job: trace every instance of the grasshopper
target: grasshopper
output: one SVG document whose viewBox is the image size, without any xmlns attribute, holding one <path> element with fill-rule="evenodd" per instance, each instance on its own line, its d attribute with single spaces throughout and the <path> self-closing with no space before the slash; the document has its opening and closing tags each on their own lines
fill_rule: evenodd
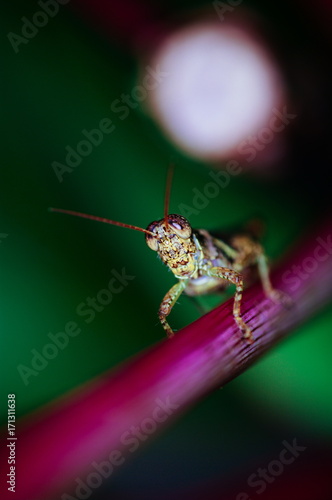
<svg viewBox="0 0 332 500">
<path fill-rule="evenodd" d="M 169 169 L 164 206 L 164 215 L 162 219 L 151 222 L 146 229 L 112 220 L 69 210 L 50 208 L 51 211 L 58 212 L 94 220 L 139 231 L 144 232 L 148 247 L 157 253 L 164 264 L 166 264 L 178 280 L 165 295 L 161 303 L 158 314 L 161 323 L 169 338 L 173 337 L 174 333 L 167 320 L 174 305 L 183 292 L 190 296 L 197 296 L 222 291 L 229 284 L 235 285 L 235 292 L 233 310 L 234 319 L 244 338 L 250 345 L 254 340 L 252 332 L 241 316 L 241 303 L 244 284 L 244 278 L 243 273 L 251 274 L 253 265 L 257 267 L 264 291 L 267 297 L 275 302 L 284 301 L 284 294 L 273 287 L 270 281 L 266 255 L 261 245 L 247 232 L 231 235 L 226 242 L 203 229 L 193 229 L 186 218 L 177 214 L 168 214 L 171 182 L 173 170 Z"/>
</svg>

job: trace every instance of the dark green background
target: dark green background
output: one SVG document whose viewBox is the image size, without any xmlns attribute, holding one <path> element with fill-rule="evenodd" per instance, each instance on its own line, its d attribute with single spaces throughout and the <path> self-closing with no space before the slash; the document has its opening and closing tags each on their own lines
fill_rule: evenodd
<svg viewBox="0 0 332 500">
<path fill-rule="evenodd" d="M 189 159 L 166 141 L 156 124 L 139 108 L 122 121 L 110 109 L 111 102 L 137 85 L 138 61 L 114 40 L 106 40 L 71 11 L 69 6 L 63 7 L 53 20 L 15 54 L 7 38 L 8 31 L 20 32 L 22 16 L 32 16 L 38 6 L 35 2 L 2 2 L 1 27 L 2 65 L 1 88 L 1 137 L 0 232 L 9 235 L 0 242 L 1 422 L 5 422 L 7 393 L 16 393 L 18 415 L 23 415 L 74 388 L 163 338 L 156 314 L 161 298 L 175 281 L 145 244 L 143 234 L 49 212 L 46 208 L 53 206 L 87 212 L 146 227 L 149 222 L 162 216 L 166 172 L 170 160 L 175 159 L 176 166 L 171 199 L 171 211 L 176 212 L 179 203 L 192 204 L 193 188 L 204 189 L 211 166 Z M 297 437 L 305 444 L 331 442 L 331 332 L 332 312 L 329 308 L 310 321 L 237 380 L 212 395 L 152 444 L 114 479 L 114 492 L 134 491 L 136 487 L 178 487 L 214 478 L 222 478 L 242 472 L 242 481 L 253 471 L 247 462 L 263 455 L 271 461 L 282 449 L 281 440 Z M 299 173 L 270 180 L 248 175 L 237 176 L 200 214 L 191 216 L 192 226 L 210 229 L 236 224 L 261 213 L 268 228 L 265 240 L 266 252 L 274 259 L 278 259 L 307 226 L 320 216 L 319 195 L 312 185 L 319 186 L 320 172 L 306 164 L 305 183 L 298 179 Z M 82 138 L 82 130 L 96 128 L 102 118 L 113 119 L 115 130 L 59 184 L 51 165 L 54 160 L 63 162 L 67 145 L 75 147 Z M 16 369 L 19 364 L 30 366 L 32 349 L 41 350 L 49 340 L 46 334 L 60 332 L 69 320 L 78 322 L 83 330 L 46 368 L 24 385 Z M 123 269 L 136 278 L 88 325 L 74 313 L 77 305 L 106 286 L 113 270 Z M 298 21 L 295 29 L 296 11 L 286 10 L 277 19 L 266 7 L 262 14 L 285 45 L 285 40 L 299 51 L 312 46 L 315 35 L 310 25 Z M 185 296 L 172 314 L 171 323 L 177 329 L 197 318 L 197 311 Z M 296 95 L 298 82 L 289 81 L 290 95 Z M 189 2 L 177 2 L 182 12 L 189 8 Z M 284 25 L 293 26 L 286 34 Z"/>
</svg>

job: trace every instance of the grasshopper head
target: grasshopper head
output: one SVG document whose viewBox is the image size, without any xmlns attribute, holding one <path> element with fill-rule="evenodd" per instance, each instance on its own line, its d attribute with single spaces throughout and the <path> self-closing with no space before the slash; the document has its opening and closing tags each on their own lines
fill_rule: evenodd
<svg viewBox="0 0 332 500">
<path fill-rule="evenodd" d="M 161 259 L 171 270 L 177 278 L 189 278 L 197 271 L 197 249 L 192 236 L 192 229 L 190 223 L 182 215 L 172 214 L 158 221 L 155 221 L 149 224 L 146 235 L 146 243 L 152 250 L 157 251 Z"/>
</svg>

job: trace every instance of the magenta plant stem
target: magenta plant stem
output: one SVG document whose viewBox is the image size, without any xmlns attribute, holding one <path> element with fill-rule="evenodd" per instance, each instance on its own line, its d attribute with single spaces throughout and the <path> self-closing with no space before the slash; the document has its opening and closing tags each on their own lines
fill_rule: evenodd
<svg viewBox="0 0 332 500">
<path fill-rule="evenodd" d="M 33 500 L 55 498 L 65 498 L 64 493 L 71 493 L 74 499 L 78 480 L 85 481 L 91 471 L 96 472 L 95 464 L 105 460 L 112 465 L 114 471 L 136 454 L 141 447 L 173 420 L 213 390 L 225 384 L 245 370 L 266 351 L 308 319 L 330 301 L 332 296 L 332 219 L 330 218 L 305 239 L 272 274 L 272 281 L 275 287 L 281 289 L 292 298 L 294 304 L 290 309 L 272 302 L 264 296 L 259 283 L 245 291 L 243 298 L 244 319 L 252 329 L 255 339 L 253 345 L 248 345 L 242 338 L 233 318 L 232 312 L 233 298 L 177 333 L 173 339 L 162 341 L 117 369 L 107 373 L 80 389 L 32 415 L 24 422 L 17 422 L 17 489 L 14 500 Z M 136 448 L 130 438 L 136 432 L 141 432 L 142 439 L 138 436 Z M 6 450 L 2 447 L 0 461 L 2 470 L 5 462 Z"/>
</svg>

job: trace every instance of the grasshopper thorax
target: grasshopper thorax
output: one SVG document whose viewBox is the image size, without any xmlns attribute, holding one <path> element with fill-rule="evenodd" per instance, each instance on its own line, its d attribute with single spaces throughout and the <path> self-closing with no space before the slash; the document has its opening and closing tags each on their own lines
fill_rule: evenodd
<svg viewBox="0 0 332 500">
<path fill-rule="evenodd" d="M 193 277 L 197 269 L 199 250 L 195 241 L 190 223 L 187 219 L 180 215 L 172 214 L 160 220 L 150 223 L 147 228 L 146 239 L 147 244 L 152 250 L 157 251 L 162 261 L 169 267 L 176 277 L 181 279 Z"/>
</svg>

